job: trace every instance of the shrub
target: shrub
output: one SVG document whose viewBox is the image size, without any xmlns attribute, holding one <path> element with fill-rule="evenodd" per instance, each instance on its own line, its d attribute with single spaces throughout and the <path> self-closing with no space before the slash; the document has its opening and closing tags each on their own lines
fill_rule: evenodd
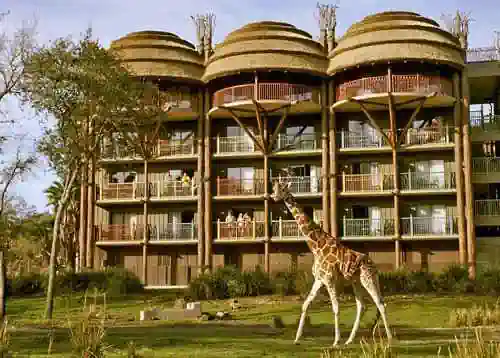
<svg viewBox="0 0 500 358">
<path fill-rule="evenodd" d="M 500 324 L 500 305 L 498 301 L 493 305 L 491 306 L 487 304 L 481 305 L 473 305 L 472 308 L 464 309 L 455 309 L 451 311 L 450 316 L 450 325 L 453 327 L 472 327 L 481 326 L 496 325 Z"/>
<path fill-rule="evenodd" d="M 44 294 L 44 289 L 46 277 L 38 273 L 31 273 L 23 275 L 19 275 L 7 280 L 7 296 L 18 297 Z"/>
<path fill-rule="evenodd" d="M 291 295 L 296 293 L 296 288 L 297 272 L 278 272 L 273 279 L 274 293 L 284 296 Z"/>
<path fill-rule="evenodd" d="M 466 267 L 458 265 L 451 265 L 439 274 L 437 276 L 435 280 L 436 284 L 436 290 L 439 292 L 455 292 L 462 293 L 469 292 L 473 290 L 473 283 L 469 280 L 468 276 L 468 272 Z"/>
<path fill-rule="evenodd" d="M 476 290 L 482 293 L 486 294 L 499 295 L 500 293 L 500 269 L 496 268 L 485 268 L 487 269 L 480 270 L 477 275 L 476 284 Z"/>
</svg>

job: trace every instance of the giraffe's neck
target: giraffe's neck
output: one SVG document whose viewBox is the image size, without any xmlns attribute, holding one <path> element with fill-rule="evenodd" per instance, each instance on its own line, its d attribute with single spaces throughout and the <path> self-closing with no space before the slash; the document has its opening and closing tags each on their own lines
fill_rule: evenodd
<svg viewBox="0 0 500 358">
<path fill-rule="evenodd" d="M 311 241 L 318 241 L 319 237 L 318 236 L 321 232 L 327 234 L 321 230 L 319 233 L 319 226 L 307 215 L 302 207 L 298 204 L 293 196 L 290 192 L 287 192 L 283 199 L 285 204 L 287 208 L 293 216 L 298 225 L 300 230 L 304 236 L 308 237 Z"/>
</svg>

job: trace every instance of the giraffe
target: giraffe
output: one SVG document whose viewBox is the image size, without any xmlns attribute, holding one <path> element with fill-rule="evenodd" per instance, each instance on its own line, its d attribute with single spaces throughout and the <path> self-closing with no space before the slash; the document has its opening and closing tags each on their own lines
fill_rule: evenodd
<svg viewBox="0 0 500 358">
<path fill-rule="evenodd" d="M 339 319 L 338 321 L 339 307 L 336 288 L 339 282 L 344 280 L 352 284 L 357 309 L 355 321 L 350 335 L 345 344 L 350 344 L 354 339 L 359 327 L 365 308 L 362 294 L 363 288 L 368 292 L 377 307 L 377 321 L 381 317 L 384 325 L 388 340 L 392 341 L 392 336 L 386 316 L 384 303 L 380 291 L 378 271 L 375 265 L 368 255 L 354 251 L 337 242 L 335 238 L 321 229 L 321 227 L 307 216 L 302 208 L 297 203 L 294 197 L 289 191 L 290 185 L 281 178 L 273 184 L 272 199 L 276 202 L 282 201 L 293 216 L 303 235 L 307 237 L 307 244 L 314 257 L 314 261 L 312 270 L 314 281 L 310 292 L 303 304 L 301 315 L 294 343 L 297 345 L 302 333 L 309 306 L 315 298 L 320 289 L 324 285 L 328 292 L 331 301 L 335 324 L 335 334 L 333 346 L 337 346 L 340 340 Z"/>
</svg>

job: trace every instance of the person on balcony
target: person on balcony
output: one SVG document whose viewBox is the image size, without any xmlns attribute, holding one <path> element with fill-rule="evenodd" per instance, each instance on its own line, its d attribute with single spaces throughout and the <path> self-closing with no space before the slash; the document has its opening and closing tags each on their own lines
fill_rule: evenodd
<svg viewBox="0 0 500 358">
<path fill-rule="evenodd" d="M 232 210 L 229 210 L 225 220 L 226 224 L 233 224 L 235 221 L 235 217 L 233 215 Z"/>
<path fill-rule="evenodd" d="M 183 187 L 189 188 L 191 185 L 191 179 L 188 175 L 187 172 L 184 172 L 182 177 L 181 179 Z"/>
</svg>

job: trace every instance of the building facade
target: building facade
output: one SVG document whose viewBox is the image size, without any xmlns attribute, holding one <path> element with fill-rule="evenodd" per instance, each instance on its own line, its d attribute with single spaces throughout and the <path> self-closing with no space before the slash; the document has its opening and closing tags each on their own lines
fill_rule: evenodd
<svg viewBox="0 0 500 358">
<path fill-rule="evenodd" d="M 197 47 L 171 33 L 150 31 L 132 33 L 113 42 L 111 48 L 119 52 L 125 64 L 138 76 L 154 78 L 171 98 L 171 109 L 158 137 L 155 158 L 148 163 L 149 199 L 145 200 L 144 165 L 140 156 L 120 148 L 111 137 L 103 143 L 95 175 L 96 195 L 94 201 L 96 230 L 91 233 L 96 266 L 122 266 L 136 273 L 148 286 L 185 286 L 201 269 L 231 264 L 246 269 L 259 265 L 269 272 L 310 268 L 313 259 L 298 228 L 282 204 L 271 202 L 271 181 L 283 167 L 293 172 L 291 189 L 313 219 L 351 248 L 370 254 L 383 271 L 403 267 L 438 270 L 452 263 L 468 263 L 474 268 L 479 236 L 496 236 L 500 220 L 499 182 L 500 163 L 496 157 L 500 98 L 500 57 L 498 47 L 468 50 L 466 32 L 449 33 L 434 21 L 411 12 L 387 12 L 369 16 L 350 27 L 342 37 L 336 39 L 334 27 L 321 29 L 320 41 L 290 24 L 278 22 L 251 23 L 230 33 L 223 42 L 212 47 L 210 30 L 201 38 Z"/>
</svg>

